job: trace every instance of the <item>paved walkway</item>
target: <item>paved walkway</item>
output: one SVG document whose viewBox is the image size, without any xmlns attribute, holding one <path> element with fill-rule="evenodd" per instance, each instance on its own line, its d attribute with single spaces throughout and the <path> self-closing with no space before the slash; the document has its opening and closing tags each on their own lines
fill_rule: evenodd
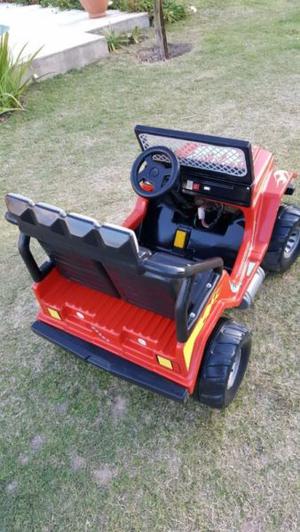
<svg viewBox="0 0 300 532">
<path fill-rule="evenodd" d="M 98 19 L 90 19 L 85 11 L 77 10 L 61 11 L 55 8 L 43 8 L 37 5 L 25 6 L 2 3 L 0 7 L 0 25 L 9 26 L 10 44 L 13 55 L 17 54 L 25 43 L 27 45 L 22 57 L 41 49 L 34 63 L 33 73 L 37 76 L 49 77 L 76 68 L 80 68 L 88 64 L 95 62 L 108 55 L 106 40 L 103 34 L 107 31 L 113 30 L 117 32 L 130 31 L 135 27 L 146 28 L 150 25 L 147 13 L 125 13 L 117 11 L 109 10 L 106 16 Z"/>
</svg>

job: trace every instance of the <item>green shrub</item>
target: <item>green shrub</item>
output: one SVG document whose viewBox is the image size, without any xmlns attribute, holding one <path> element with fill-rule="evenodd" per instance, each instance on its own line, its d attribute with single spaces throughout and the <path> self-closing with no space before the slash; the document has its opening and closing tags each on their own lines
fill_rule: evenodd
<svg viewBox="0 0 300 532">
<path fill-rule="evenodd" d="M 166 23 L 171 23 L 176 22 L 185 18 L 186 18 L 187 12 L 186 14 L 186 9 L 184 5 L 179 3 L 175 0 L 163 0 L 163 8 L 164 18 Z"/>
<path fill-rule="evenodd" d="M 138 44 L 143 40 L 144 36 L 142 30 L 138 27 L 137 26 L 133 28 L 132 32 L 128 34 L 128 40 L 129 44 Z"/>
<path fill-rule="evenodd" d="M 26 45 L 21 49 L 16 59 L 12 59 L 9 49 L 9 37 L 8 33 L 4 33 L 0 38 L 0 115 L 1 115 L 10 111 L 23 110 L 22 97 L 32 80 L 28 76 L 28 72 L 33 60 L 38 52 L 32 55 L 25 62 L 21 62 L 21 56 L 25 49 Z"/>
<path fill-rule="evenodd" d="M 117 33 L 113 30 L 105 33 L 108 48 L 110 52 L 114 52 L 123 47 L 132 44 L 138 44 L 143 38 L 143 34 L 140 28 L 136 27 L 129 33 Z"/>
<path fill-rule="evenodd" d="M 57 7 L 63 10 L 74 9 L 83 9 L 81 5 L 79 0 L 39 0 L 39 4 L 43 7 L 49 7 L 47 6 Z"/>
<path fill-rule="evenodd" d="M 105 33 L 106 40 L 108 49 L 111 52 L 116 52 L 120 48 L 124 46 L 128 46 L 130 44 L 136 44 L 140 43 L 143 38 L 143 34 L 140 28 L 136 26 L 131 32 L 127 33 L 117 33 L 113 30 Z"/>
<path fill-rule="evenodd" d="M 153 18 L 153 0 L 114 0 L 110 8 L 117 9 L 122 11 L 135 12 L 148 12 L 151 21 Z M 187 12 L 185 6 L 181 4 L 176 0 L 163 0 L 163 9 L 165 21 L 168 23 L 172 23 L 180 20 L 186 18 Z"/>
<path fill-rule="evenodd" d="M 151 22 L 153 18 L 153 4 L 154 0 L 113 0 L 109 7 L 112 9 L 118 9 L 122 11 L 133 12 L 148 12 Z M 79 0 L 6 0 L 6 1 L 25 5 L 38 4 L 44 7 L 52 6 L 62 9 L 83 9 Z M 163 9 L 165 21 L 168 23 L 172 23 L 180 20 L 186 18 L 187 14 L 187 11 L 185 6 L 176 0 L 163 0 Z"/>
<path fill-rule="evenodd" d="M 10 3 L 25 5 L 29 5 L 38 4 L 39 2 L 39 0 L 5 0 L 5 2 Z M 0 2 L 1 4 L 1 0 Z"/>
<path fill-rule="evenodd" d="M 9 3 L 14 3 L 24 5 L 29 5 L 38 4 L 42 6 L 43 7 L 57 7 L 61 9 L 83 9 L 81 5 L 79 0 L 4 0 Z"/>
<path fill-rule="evenodd" d="M 113 9 L 118 9 L 122 11 L 133 12 L 144 12 L 153 13 L 153 0 L 112 0 L 112 3 L 110 7 Z"/>
<path fill-rule="evenodd" d="M 128 38 L 126 34 L 118 33 L 114 31 L 108 31 L 110 32 L 106 32 L 105 36 L 107 43 L 108 49 L 110 52 L 114 52 L 118 49 L 119 49 L 123 46 L 128 44 Z"/>
</svg>

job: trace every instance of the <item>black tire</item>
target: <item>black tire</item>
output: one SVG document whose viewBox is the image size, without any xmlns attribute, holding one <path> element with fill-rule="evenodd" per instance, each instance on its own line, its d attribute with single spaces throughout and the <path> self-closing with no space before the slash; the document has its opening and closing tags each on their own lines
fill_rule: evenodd
<svg viewBox="0 0 300 532">
<path fill-rule="evenodd" d="M 279 210 L 268 249 L 261 266 L 266 270 L 272 272 L 286 272 L 296 260 L 300 253 L 300 210 L 297 206 L 291 205 L 282 205 Z"/>
<path fill-rule="evenodd" d="M 234 398 L 241 383 L 248 364 L 251 348 L 251 335 L 248 329 L 244 326 L 230 319 L 222 318 L 218 324 L 209 340 L 200 369 L 196 390 L 196 396 L 200 402 L 214 408 L 221 409 L 229 405 Z"/>
</svg>

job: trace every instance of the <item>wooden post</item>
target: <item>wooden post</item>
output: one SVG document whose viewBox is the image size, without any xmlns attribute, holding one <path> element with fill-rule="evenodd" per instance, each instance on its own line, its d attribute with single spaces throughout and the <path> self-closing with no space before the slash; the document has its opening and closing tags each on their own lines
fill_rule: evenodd
<svg viewBox="0 0 300 532">
<path fill-rule="evenodd" d="M 165 24 L 163 16 L 162 0 L 154 0 L 154 25 L 156 38 L 159 50 L 161 60 L 165 60 L 169 57 L 167 41 L 165 28 Z"/>
</svg>

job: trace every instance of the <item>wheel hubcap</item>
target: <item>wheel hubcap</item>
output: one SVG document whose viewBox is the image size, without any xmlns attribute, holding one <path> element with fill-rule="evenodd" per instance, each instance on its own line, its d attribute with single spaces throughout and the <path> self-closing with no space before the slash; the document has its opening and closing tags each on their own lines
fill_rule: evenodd
<svg viewBox="0 0 300 532">
<path fill-rule="evenodd" d="M 300 240 L 300 226 L 292 231 L 286 243 L 284 250 L 284 258 L 289 259 L 293 254 L 297 248 L 299 244 Z"/>
<path fill-rule="evenodd" d="M 239 368 L 241 360 L 241 349 L 239 349 L 237 353 L 233 364 L 231 370 L 228 380 L 227 384 L 227 388 L 228 390 L 231 389 L 235 382 L 236 378 Z"/>
</svg>

